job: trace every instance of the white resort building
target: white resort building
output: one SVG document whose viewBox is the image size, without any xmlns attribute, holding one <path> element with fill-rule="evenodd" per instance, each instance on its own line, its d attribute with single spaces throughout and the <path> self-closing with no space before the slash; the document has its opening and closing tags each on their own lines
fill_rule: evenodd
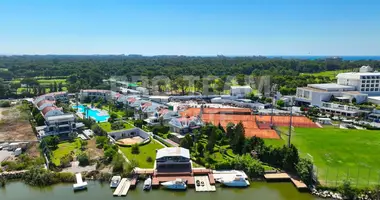
<svg viewBox="0 0 380 200">
<path fill-rule="evenodd" d="M 101 98 L 107 100 L 111 99 L 112 95 L 110 90 L 102 90 L 90 89 L 88 90 L 81 90 L 79 94 L 79 97 L 80 101 L 84 101 L 86 98 L 90 98 L 91 100 L 95 99 L 99 99 Z"/>
<path fill-rule="evenodd" d="M 314 106 L 322 106 L 323 102 L 329 102 L 332 96 L 339 101 L 352 101 L 355 97 L 356 103 L 360 103 L 367 102 L 369 97 L 380 96 L 380 72 L 376 72 L 369 66 L 362 66 L 359 72 L 340 73 L 336 76 L 337 80 L 337 83 L 317 84 L 310 84 L 306 87 L 297 88 L 296 101 L 297 102 L 302 104 L 306 104 Z"/>
<path fill-rule="evenodd" d="M 64 102 L 68 102 L 68 96 L 67 92 L 54 92 L 56 93 L 51 93 L 40 96 L 35 98 L 33 102 L 35 106 L 41 113 L 45 120 L 45 125 L 37 127 L 36 128 L 39 138 L 54 135 L 58 135 L 71 133 L 76 131 L 78 127 L 82 127 L 84 125 L 81 123 L 76 123 L 76 119 L 74 114 L 69 113 L 65 114 L 62 108 L 57 107 L 55 104 L 58 101 Z"/>
</svg>

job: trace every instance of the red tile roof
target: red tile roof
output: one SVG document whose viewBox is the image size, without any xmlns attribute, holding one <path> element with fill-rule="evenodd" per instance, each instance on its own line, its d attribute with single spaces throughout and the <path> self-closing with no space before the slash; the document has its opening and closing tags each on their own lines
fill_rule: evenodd
<svg viewBox="0 0 380 200">
<path fill-rule="evenodd" d="M 42 106 L 43 104 L 48 103 L 54 104 L 56 102 L 54 101 L 47 100 L 43 100 L 39 102 L 38 102 L 37 106 L 38 108 Z"/>
<path fill-rule="evenodd" d="M 48 106 L 46 107 L 41 111 L 44 116 L 47 115 L 45 114 L 52 110 L 61 110 L 61 109 L 55 106 Z"/>
</svg>

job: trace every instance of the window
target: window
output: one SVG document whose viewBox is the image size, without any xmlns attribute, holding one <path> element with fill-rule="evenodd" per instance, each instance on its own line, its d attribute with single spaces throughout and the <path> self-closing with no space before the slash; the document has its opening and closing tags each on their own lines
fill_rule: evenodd
<svg viewBox="0 0 380 200">
<path fill-rule="evenodd" d="M 362 80 L 362 83 L 365 83 L 365 80 Z"/>
<path fill-rule="evenodd" d="M 365 91 L 365 89 L 363 88 L 361 88 L 361 91 Z"/>
<path fill-rule="evenodd" d="M 376 80 L 376 83 L 379 83 L 379 80 Z"/>
<path fill-rule="evenodd" d="M 371 79 L 371 77 L 369 76 L 367 76 L 367 79 Z"/>
<path fill-rule="evenodd" d="M 375 76 L 372 76 L 372 79 L 375 79 Z"/>
<path fill-rule="evenodd" d="M 366 91 L 369 91 L 369 88 L 366 88 Z"/>
<path fill-rule="evenodd" d="M 361 87 L 365 87 L 365 84 L 362 84 Z"/>
<path fill-rule="evenodd" d="M 371 88 L 370 91 L 374 91 L 374 88 Z"/>
<path fill-rule="evenodd" d="M 379 89 L 380 88 L 375 88 L 375 91 L 378 91 Z"/>
<path fill-rule="evenodd" d="M 370 85 L 368 84 L 366 84 L 366 87 L 370 87 Z"/>
<path fill-rule="evenodd" d="M 371 87 L 374 87 L 374 84 L 371 84 Z"/>
<path fill-rule="evenodd" d="M 371 83 L 374 83 L 375 81 L 376 80 L 372 80 Z"/>
<path fill-rule="evenodd" d="M 376 84 L 375 87 L 379 87 L 379 84 Z"/>
<path fill-rule="evenodd" d="M 362 79 L 366 79 L 366 77 L 364 76 L 362 76 Z"/>
</svg>

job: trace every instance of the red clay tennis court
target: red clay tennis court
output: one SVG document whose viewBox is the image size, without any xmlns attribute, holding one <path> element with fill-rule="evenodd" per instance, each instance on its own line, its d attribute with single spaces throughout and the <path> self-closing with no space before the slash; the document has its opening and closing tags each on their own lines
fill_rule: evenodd
<svg viewBox="0 0 380 200">
<path fill-rule="evenodd" d="M 245 129 L 245 133 L 246 137 L 250 137 L 255 136 L 262 138 L 280 139 L 279 135 L 275 131 L 270 128 L 271 116 L 267 115 L 252 115 L 247 113 L 250 113 L 250 109 L 228 108 L 204 108 L 202 116 L 202 120 L 205 122 L 211 123 L 215 125 L 221 124 L 225 129 L 229 122 L 236 124 L 241 121 Z M 316 124 L 306 117 L 302 116 L 292 116 L 292 125 L 295 127 L 318 127 Z M 289 126 L 290 116 L 273 116 L 273 124 L 277 126 Z M 195 116 L 200 114 L 200 108 L 191 108 L 181 113 L 182 116 Z M 232 114 L 228 114 L 229 111 Z"/>
</svg>

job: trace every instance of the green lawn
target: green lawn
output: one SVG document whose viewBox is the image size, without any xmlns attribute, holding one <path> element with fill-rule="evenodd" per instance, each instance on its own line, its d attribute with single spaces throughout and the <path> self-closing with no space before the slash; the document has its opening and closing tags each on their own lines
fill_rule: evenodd
<svg viewBox="0 0 380 200">
<path fill-rule="evenodd" d="M 21 87 L 19 88 L 17 88 L 17 94 L 22 94 L 22 92 L 27 90 L 27 88 Z M 45 88 L 45 92 L 48 93 L 50 92 L 50 88 L 46 87 L 48 88 Z M 64 91 L 67 91 L 67 87 L 62 87 L 63 92 Z M 29 90 L 32 92 L 32 89 Z"/>
<path fill-rule="evenodd" d="M 351 72 L 351 70 L 334 70 L 332 71 L 325 71 L 317 73 L 302 73 L 305 75 L 321 76 L 327 76 L 331 78 L 329 79 L 335 79 L 338 74 L 341 73 L 347 72 Z"/>
<path fill-rule="evenodd" d="M 100 128 L 102 128 L 104 131 L 109 132 L 115 131 L 117 130 L 112 130 L 111 127 L 111 123 L 109 122 L 103 122 L 98 124 Z M 125 123 L 124 125 L 124 129 L 121 130 L 127 129 L 125 130 L 130 129 L 134 128 L 134 126 L 128 123 Z"/>
<path fill-rule="evenodd" d="M 52 152 L 52 156 L 51 158 L 53 163 L 58 166 L 59 164 L 60 166 L 60 159 L 66 155 L 71 153 L 73 150 L 76 154 L 76 151 L 81 151 L 79 150 L 80 146 L 79 139 L 77 139 L 73 142 L 63 142 L 59 144 L 58 143 L 58 148 Z"/>
<path fill-rule="evenodd" d="M 334 186 L 343 182 L 343 180 L 350 179 L 353 183 L 353 185 L 363 186 L 379 184 L 380 173 L 380 131 L 358 130 L 331 128 L 295 128 L 291 141 L 299 150 L 301 156 L 308 157 L 312 156 L 314 162 L 317 167 L 318 176 L 321 183 Z"/>
<path fill-rule="evenodd" d="M 156 157 L 156 149 L 160 149 L 165 147 L 153 140 L 151 140 L 151 142 L 145 145 L 141 146 L 140 147 L 140 153 L 138 154 L 132 154 L 131 151 L 131 147 L 119 147 L 119 148 L 125 155 L 129 160 L 134 159 L 138 162 L 138 166 L 141 168 L 153 168 L 154 164 L 154 161 Z M 147 162 L 147 158 L 150 157 L 151 157 L 153 161 L 151 162 Z"/>
<path fill-rule="evenodd" d="M 281 147 L 287 143 L 288 142 L 282 139 L 264 139 L 264 141 L 266 145 L 270 145 L 274 147 Z"/>
</svg>

